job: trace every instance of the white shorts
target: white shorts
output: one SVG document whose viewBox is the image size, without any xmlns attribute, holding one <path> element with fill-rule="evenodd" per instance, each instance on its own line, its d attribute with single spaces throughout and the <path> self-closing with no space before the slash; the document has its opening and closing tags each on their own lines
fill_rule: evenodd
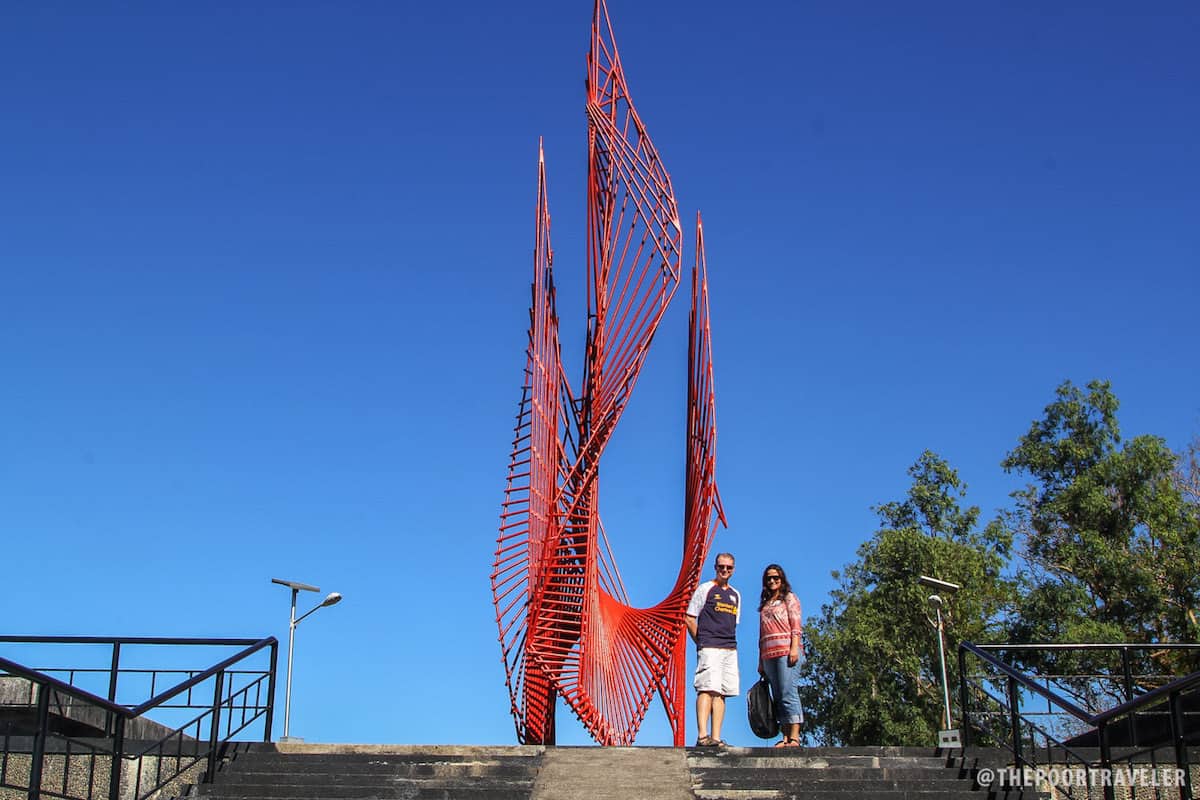
<svg viewBox="0 0 1200 800">
<path fill-rule="evenodd" d="M 728 697 L 739 695 L 739 679 L 737 651 L 733 649 L 703 648 L 698 651 L 694 687 L 698 691 L 718 694 Z"/>
</svg>

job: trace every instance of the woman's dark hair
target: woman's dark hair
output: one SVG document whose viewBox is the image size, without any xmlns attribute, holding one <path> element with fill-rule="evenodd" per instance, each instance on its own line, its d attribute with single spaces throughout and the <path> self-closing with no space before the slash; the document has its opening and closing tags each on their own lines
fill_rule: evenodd
<svg viewBox="0 0 1200 800">
<path fill-rule="evenodd" d="M 771 563 L 764 570 L 762 582 L 763 584 L 762 593 L 758 610 L 761 611 L 770 600 L 774 597 L 774 593 L 772 589 L 768 587 L 766 577 L 768 572 L 775 570 L 781 578 L 779 599 L 786 600 L 787 595 L 791 592 L 791 587 L 785 572 L 782 567 L 777 564 Z"/>
</svg>

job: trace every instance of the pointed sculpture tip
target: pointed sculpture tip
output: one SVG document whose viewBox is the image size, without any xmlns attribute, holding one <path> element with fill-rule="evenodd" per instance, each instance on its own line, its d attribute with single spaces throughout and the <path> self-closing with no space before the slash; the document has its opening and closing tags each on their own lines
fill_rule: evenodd
<svg viewBox="0 0 1200 800">
<path fill-rule="evenodd" d="M 539 135 L 539 164 L 544 164 L 543 138 Z"/>
<path fill-rule="evenodd" d="M 702 218 L 700 210 L 698 208 L 696 215 L 696 224 L 698 230 L 702 228 Z"/>
</svg>

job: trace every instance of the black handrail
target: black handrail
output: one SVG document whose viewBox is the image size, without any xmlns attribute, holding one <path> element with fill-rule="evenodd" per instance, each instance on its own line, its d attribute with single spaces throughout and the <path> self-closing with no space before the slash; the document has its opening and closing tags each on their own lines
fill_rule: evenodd
<svg viewBox="0 0 1200 800">
<path fill-rule="evenodd" d="M 1073 703 L 1054 692 L 1023 673 L 970 642 L 960 642 L 959 648 L 975 655 L 1001 671 L 1026 688 L 1040 695 L 1061 707 L 1073 716 L 1082 721 L 1091 723 L 1091 716 Z"/>
<path fill-rule="evenodd" d="M 0 643 L 73 644 L 109 644 L 113 649 L 108 699 L 43 672 L 0 657 L 0 670 L 37 686 L 35 735 L 31 744 L 28 795 L 30 800 L 39 800 L 43 793 L 41 783 L 50 720 L 49 699 L 56 692 L 105 713 L 104 737 L 110 744 L 103 748 L 66 736 L 65 758 L 70 760 L 72 741 L 90 751 L 93 767 L 97 754 L 110 758 L 111 766 L 108 791 L 110 800 L 119 800 L 122 777 L 121 761 L 128 758 L 138 762 L 134 798 L 139 797 L 137 787 L 141 785 L 142 757 L 158 750 L 153 793 L 186 769 L 179 762 L 165 779 L 158 771 L 173 739 L 179 749 L 188 741 L 207 743 L 205 781 L 214 777 L 223 743 L 256 720 L 264 717 L 264 741 L 271 741 L 278 648 L 276 637 L 257 639 L 203 639 L 168 637 L 0 636 Z M 188 669 L 189 678 L 135 706 L 114 702 L 121 645 L 193 645 L 244 646 L 240 651 L 195 675 Z M 156 708 L 208 708 L 204 713 L 133 753 L 126 752 L 127 723 Z M 259 676 L 238 690 L 225 676 L 244 673 L 229 668 L 266 648 L 270 648 L 269 667 L 244 674 Z M 209 679 L 215 680 L 212 704 L 192 705 L 191 690 Z M 241 702 L 242 724 L 234 730 L 232 718 L 226 725 L 225 740 L 220 735 L 223 707 L 234 713 Z M 186 692 L 189 698 L 184 706 L 167 706 L 168 702 Z M 201 738 L 201 720 L 210 715 L 208 732 Z M 196 749 L 188 766 L 199 763 L 204 756 Z M 4 747 L 0 757 L 8 757 L 8 735 L 3 735 Z M 64 779 L 71 767 L 63 762 Z M 262 696 L 264 680 L 267 684 L 265 701 Z M 173 757 L 180 762 L 181 749 Z M 255 712 L 247 719 L 247 709 Z"/>
<path fill-rule="evenodd" d="M 1132 700 L 1100 713 L 1090 719 L 1091 724 L 1098 726 L 1120 716 L 1135 712 L 1142 707 L 1153 704 L 1176 693 L 1189 689 L 1193 686 L 1200 684 L 1200 670 L 1170 682 L 1163 686 L 1147 692 Z"/>
<path fill-rule="evenodd" d="M 1191 650 L 1200 649 L 1200 644 L 1188 643 L 1081 643 L 1077 644 L 1065 643 L 1030 644 L 1006 644 L 973 644 L 974 648 L 991 651 L 1058 651 L 1101 650 Z"/>
<path fill-rule="evenodd" d="M 235 663 L 253 654 L 266 647 L 276 645 L 277 641 L 273 636 L 259 641 L 199 674 L 182 682 L 175 687 L 167 690 L 141 704 L 128 710 L 131 716 L 139 716 L 154 707 L 166 702 L 207 679 L 222 672 Z"/>
<path fill-rule="evenodd" d="M 1003 661 L 989 654 L 983 647 L 962 641 L 960 647 L 984 660 L 1018 682 L 1023 686 L 1056 704 L 1076 718 L 1094 727 L 1120 716 L 1135 712 L 1145 706 L 1152 705 L 1173 693 L 1185 690 L 1200 683 L 1200 671 L 1179 678 L 1117 706 L 1094 715 L 1087 713 L 1074 704 Z M 1038 649 L 1036 645 L 1018 646 L 990 646 L 988 650 L 1003 649 Z M 1080 645 L 1084 649 L 1112 648 L 1117 645 Z M 1046 645 L 1046 649 L 1070 649 L 1073 645 Z"/>
<path fill-rule="evenodd" d="M 142 637 L 107 637 L 85 636 L 64 636 L 0 635 L 0 643 L 53 644 L 122 644 L 145 645 L 200 645 L 223 646 L 251 645 L 264 640 L 249 638 Z"/>
<path fill-rule="evenodd" d="M 42 684 L 48 684 L 57 691 L 99 706 L 103 709 L 130 719 L 140 716 L 149 710 L 160 705 L 264 648 L 278 643 L 274 636 L 260 640 L 184 640 L 172 641 L 163 639 L 151 640 L 121 639 L 120 643 L 151 644 L 192 644 L 199 643 L 230 646 L 250 641 L 252 645 L 204 671 L 184 681 L 137 706 L 127 706 L 114 703 L 85 690 L 33 669 L 28 668 L 0 656 L 0 665 L 9 673 Z M 55 637 L 55 641 L 66 643 L 68 638 L 72 639 L 71 643 L 80 643 L 84 637 Z M 17 641 L 19 637 L 0 637 L 0 641 Z"/>
<path fill-rule="evenodd" d="M 124 706 L 113 703 L 90 692 L 33 669 L 28 668 L 0 656 L 0 667 L 9 674 L 29 680 L 34 683 L 48 685 L 56 691 L 98 706 L 105 710 L 115 714 L 128 715 L 129 708 Z"/>
<path fill-rule="evenodd" d="M 1111 769 L 1112 757 L 1108 736 L 1109 725 L 1118 718 L 1129 717 L 1166 701 L 1169 706 L 1172 736 L 1177 770 L 1182 779 L 1178 795 L 1185 800 L 1192 800 L 1192 791 L 1181 700 L 1182 693 L 1200 685 L 1200 670 L 1179 678 L 1109 709 L 1093 714 L 1083 710 L 1066 698 L 988 652 L 996 650 L 1030 651 L 1047 650 L 1057 651 L 1114 649 L 1122 651 L 1124 677 L 1127 693 L 1132 689 L 1126 653 L 1131 649 L 1195 649 L 1200 645 L 1175 643 L 1158 645 L 1129 644 L 981 645 L 961 641 L 958 648 L 959 674 L 959 691 L 965 740 L 969 741 L 969 690 L 964 655 L 971 653 L 1008 678 L 1008 707 L 1012 729 L 1012 751 L 1018 766 L 1031 763 L 1022 755 L 1018 685 L 1048 701 L 1079 721 L 1096 728 L 1100 752 L 1100 766 L 1106 770 Z M 1065 744 L 1054 740 L 1065 751 L 1085 763 L 1091 763 L 1071 751 Z M 1115 796 L 1112 785 L 1104 783 L 1104 795 L 1110 800 Z M 1004 704 L 980 686 L 986 696 Z M 1031 720 L 1025 723 L 1038 729 Z"/>
</svg>

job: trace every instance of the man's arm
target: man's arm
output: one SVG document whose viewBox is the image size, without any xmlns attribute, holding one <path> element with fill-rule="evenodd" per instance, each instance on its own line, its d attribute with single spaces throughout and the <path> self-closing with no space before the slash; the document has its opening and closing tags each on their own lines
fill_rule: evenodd
<svg viewBox="0 0 1200 800">
<path fill-rule="evenodd" d="M 695 642 L 697 638 L 697 616 L 685 615 L 685 623 L 691 639 Z"/>
</svg>

